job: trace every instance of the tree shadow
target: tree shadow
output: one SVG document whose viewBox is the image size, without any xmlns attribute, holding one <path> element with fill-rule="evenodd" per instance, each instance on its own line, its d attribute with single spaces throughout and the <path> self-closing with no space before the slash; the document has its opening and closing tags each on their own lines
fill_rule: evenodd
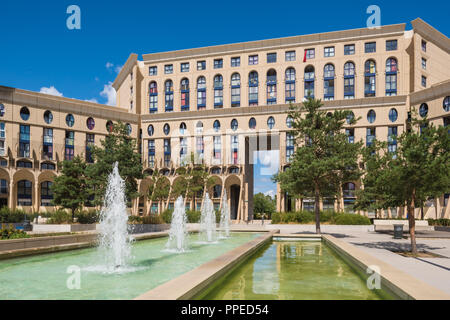
<svg viewBox="0 0 450 320">
<path fill-rule="evenodd" d="M 364 243 L 352 242 L 350 243 L 356 246 L 361 246 L 374 249 L 383 249 L 395 252 L 398 251 L 410 251 L 411 249 L 411 244 L 409 243 L 403 243 L 391 241 L 384 241 L 380 242 L 368 242 Z M 417 249 L 420 251 L 434 250 L 441 249 L 445 249 L 445 247 L 439 247 L 421 243 L 417 243 Z"/>
</svg>

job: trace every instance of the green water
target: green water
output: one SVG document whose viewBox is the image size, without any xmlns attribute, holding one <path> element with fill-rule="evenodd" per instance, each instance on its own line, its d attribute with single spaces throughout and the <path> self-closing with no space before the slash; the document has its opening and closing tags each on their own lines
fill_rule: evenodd
<svg viewBox="0 0 450 320">
<path fill-rule="evenodd" d="M 365 300 L 392 299 L 392 297 L 382 290 L 369 290 L 364 280 L 345 262 L 333 251 L 322 242 L 314 241 L 275 241 L 260 250 L 228 275 L 217 282 L 197 298 L 209 300 L 320 300 L 324 299 L 339 300 Z"/>
<path fill-rule="evenodd" d="M 0 300 L 9 299 L 132 299 L 153 288 L 193 269 L 210 260 L 261 235 L 254 233 L 233 233 L 231 238 L 219 241 L 215 244 L 205 244 L 197 243 L 197 235 L 190 235 L 191 251 L 181 254 L 166 252 L 164 248 L 168 238 L 163 238 L 134 242 L 132 251 L 135 258 L 128 271 L 118 274 L 104 274 L 100 265 L 101 260 L 96 248 L 84 249 L 12 259 L 0 261 Z M 67 282 L 68 278 L 73 275 L 67 273 L 67 268 L 74 265 L 80 267 L 80 289 L 68 289 Z M 77 282 L 69 281 L 72 285 Z"/>
</svg>

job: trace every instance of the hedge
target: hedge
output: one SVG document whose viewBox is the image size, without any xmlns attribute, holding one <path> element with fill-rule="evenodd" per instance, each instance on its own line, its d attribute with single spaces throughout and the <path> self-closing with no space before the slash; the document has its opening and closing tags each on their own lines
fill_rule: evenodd
<svg viewBox="0 0 450 320">
<path fill-rule="evenodd" d="M 332 211 L 324 211 L 320 213 L 320 222 L 329 222 L 330 224 L 345 225 L 370 225 L 371 221 L 367 217 L 356 214 L 339 213 Z M 272 224 L 296 223 L 307 224 L 315 221 L 315 213 L 310 211 L 299 211 L 297 212 L 278 212 L 272 214 Z"/>
<path fill-rule="evenodd" d="M 428 219 L 428 224 L 431 226 L 450 226 L 450 219 Z"/>
</svg>

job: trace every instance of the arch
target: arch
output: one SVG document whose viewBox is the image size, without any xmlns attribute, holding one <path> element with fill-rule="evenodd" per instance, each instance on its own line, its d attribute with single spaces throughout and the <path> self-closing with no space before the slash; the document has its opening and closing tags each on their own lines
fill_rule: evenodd
<svg viewBox="0 0 450 320">
<path fill-rule="evenodd" d="M 305 67 L 304 72 L 304 97 L 307 98 L 314 98 L 315 77 L 315 70 L 314 66 L 310 65 L 309 65 Z"/>
<path fill-rule="evenodd" d="M 203 76 L 199 76 L 197 79 L 197 107 L 198 109 L 202 109 L 206 108 L 206 78 Z"/>
<path fill-rule="evenodd" d="M 189 110 L 190 96 L 190 90 L 189 83 L 189 79 L 185 78 L 183 78 L 180 82 L 181 102 L 181 109 L 182 111 L 186 111 Z"/>
<path fill-rule="evenodd" d="M 275 70 L 276 69 L 269 69 L 267 72 L 267 80 L 267 105 L 271 105 L 276 104 L 277 100 L 277 74 Z"/>
<path fill-rule="evenodd" d="M 374 97 L 376 94 L 376 64 L 374 60 L 370 59 L 365 62 L 364 67 L 364 83 L 365 97 Z"/>
<path fill-rule="evenodd" d="M 334 100 L 334 88 L 335 68 L 333 64 L 329 63 L 324 66 L 324 100 Z"/>
<path fill-rule="evenodd" d="M 258 94 L 259 88 L 258 90 L 259 82 L 259 77 L 258 72 L 252 70 L 249 74 L 248 78 L 249 86 L 249 94 L 248 98 L 249 102 L 249 106 L 254 106 L 258 105 Z"/>
<path fill-rule="evenodd" d="M 344 99 L 353 99 L 355 96 L 355 84 L 354 80 L 355 76 L 355 63 L 352 61 L 347 61 L 344 65 Z"/>
<path fill-rule="evenodd" d="M 240 74 L 238 73 L 233 73 L 231 77 L 231 105 L 232 107 L 236 107 L 240 106 L 240 93 L 241 81 Z"/>
<path fill-rule="evenodd" d="M 395 57 L 391 57 L 386 60 L 386 73 L 385 82 L 386 96 L 396 96 L 397 94 L 397 87 L 398 87 L 397 83 L 397 79 L 398 65 L 397 60 Z"/>
<path fill-rule="evenodd" d="M 216 74 L 214 77 L 213 81 L 214 95 L 214 106 L 215 108 L 219 108 L 223 107 L 223 76 L 220 74 Z"/>
</svg>

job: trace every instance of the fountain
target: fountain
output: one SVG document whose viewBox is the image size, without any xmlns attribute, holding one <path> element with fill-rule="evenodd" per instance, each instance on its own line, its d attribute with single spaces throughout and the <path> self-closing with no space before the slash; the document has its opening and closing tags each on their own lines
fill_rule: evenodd
<svg viewBox="0 0 450 320">
<path fill-rule="evenodd" d="M 200 238 L 206 242 L 211 243 L 216 241 L 216 218 L 213 204 L 209 197 L 208 191 L 206 194 L 201 212 L 200 229 Z"/>
<path fill-rule="evenodd" d="M 230 228 L 229 224 L 230 220 L 230 212 L 228 204 L 226 191 L 225 190 L 222 199 L 222 204 L 220 220 L 220 226 L 219 224 L 220 230 L 220 238 L 226 238 L 230 236 Z"/>
<path fill-rule="evenodd" d="M 174 210 L 172 214 L 171 227 L 169 233 L 169 237 L 168 241 L 165 248 L 171 251 L 181 252 L 185 252 L 188 248 L 187 236 L 188 236 L 186 225 L 187 223 L 187 218 L 183 198 L 182 196 L 179 196 L 175 203 Z"/>
<path fill-rule="evenodd" d="M 113 272 L 120 272 L 127 269 L 127 264 L 131 257 L 131 242 L 134 240 L 128 231 L 128 215 L 126 209 L 125 186 L 124 180 L 120 177 L 118 169 L 118 163 L 116 162 L 113 167 L 113 171 L 108 178 L 108 183 L 105 195 L 104 205 L 100 213 L 100 220 L 99 249 L 104 259 L 104 272 L 110 273 Z"/>
</svg>

